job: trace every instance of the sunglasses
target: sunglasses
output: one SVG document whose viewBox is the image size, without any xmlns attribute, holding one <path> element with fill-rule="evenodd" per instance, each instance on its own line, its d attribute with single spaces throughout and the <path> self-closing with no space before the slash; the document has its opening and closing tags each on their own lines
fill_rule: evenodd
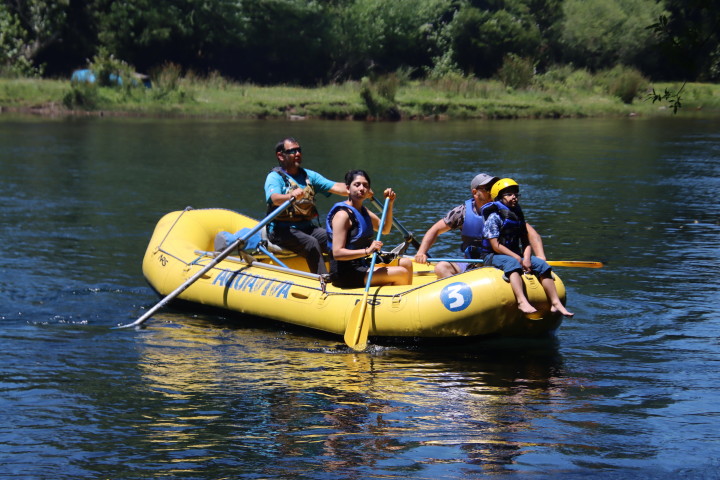
<svg viewBox="0 0 720 480">
<path fill-rule="evenodd" d="M 516 198 L 520 198 L 521 196 L 521 194 L 517 192 L 507 192 L 502 194 L 503 197 L 515 196 Z"/>
<path fill-rule="evenodd" d="M 283 150 L 283 154 L 288 155 L 293 155 L 302 153 L 302 151 L 301 147 L 296 147 L 294 148 Z"/>
</svg>

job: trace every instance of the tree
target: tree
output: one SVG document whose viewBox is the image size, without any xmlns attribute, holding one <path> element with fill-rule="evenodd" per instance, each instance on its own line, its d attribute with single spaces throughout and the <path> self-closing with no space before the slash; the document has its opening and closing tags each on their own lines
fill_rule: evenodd
<svg viewBox="0 0 720 480">
<path fill-rule="evenodd" d="M 696 80 L 712 80 L 717 81 L 720 77 L 720 13 L 713 0 L 667 0 L 668 13 L 660 15 L 655 22 L 646 28 L 655 33 L 660 40 L 660 46 L 665 58 L 666 71 L 671 79 Z M 649 97 L 654 102 L 668 101 L 675 114 L 682 105 L 682 94 L 685 83 L 678 90 L 666 89 L 660 93 L 653 90 Z"/>
<path fill-rule="evenodd" d="M 561 44 L 560 40 L 563 27 L 564 15 L 562 5 L 564 0 L 527 0 L 527 5 L 529 12 L 531 12 L 541 34 L 541 43 L 539 46 L 537 57 L 538 67 L 541 71 L 558 62 L 561 57 Z"/>
<path fill-rule="evenodd" d="M 237 66 L 235 76 L 242 76 L 264 83 L 284 83 L 315 84 L 324 80 L 327 76 L 331 66 L 330 51 L 332 40 L 330 36 L 330 18 L 326 13 L 331 6 L 326 6 L 318 2 L 297 0 L 267 0 L 260 2 L 243 2 L 242 14 L 247 24 L 247 44 L 236 59 Z"/>
<path fill-rule="evenodd" d="M 36 59 L 41 52 L 60 38 L 60 32 L 65 21 L 69 0 L 44 1 L 40 0 L 6 0 L 0 4 L 0 60 L 4 69 L 8 69 L 20 74 L 26 74 L 39 73 L 42 68 L 36 64 Z"/>
<path fill-rule="evenodd" d="M 653 44 L 653 37 L 645 27 L 652 19 L 663 13 L 662 6 L 654 0 L 596 0 L 589 2 L 582 0 L 565 0 L 563 5 L 564 19 L 561 40 L 565 53 L 565 60 L 577 65 L 595 70 L 612 67 L 617 64 L 634 64 L 639 55 Z"/>
<path fill-rule="evenodd" d="M 95 0 L 91 5 L 98 32 L 98 45 L 117 57 L 132 63 L 140 69 L 146 70 L 167 62 L 175 62 L 189 69 L 209 70 L 216 62 L 223 63 L 220 58 L 228 47 L 243 44 L 245 32 L 239 2 L 232 0 L 137 0 L 125 2 L 117 2 L 113 0 Z"/>
<path fill-rule="evenodd" d="M 332 48 L 331 52 L 335 73 L 333 78 L 359 78 L 370 73 L 385 73 L 394 71 L 402 67 L 418 70 L 432 67 L 434 57 L 441 55 L 441 33 L 448 21 L 452 18 L 453 0 L 352 0 L 333 12 Z"/>
<path fill-rule="evenodd" d="M 667 12 L 655 17 L 658 20 L 646 27 L 658 36 L 664 57 L 669 68 L 667 74 L 673 79 L 712 81 L 720 80 L 720 13 L 715 0 L 667 0 Z"/>
<path fill-rule="evenodd" d="M 492 76 L 501 66 L 504 58 L 507 54 L 514 54 L 520 57 L 536 57 L 542 44 L 541 35 L 537 24 L 527 9 L 516 8 L 512 11 L 504 8 L 494 11 L 482 10 L 468 4 L 459 10 L 450 26 L 453 52 L 458 65 L 466 72 L 482 77 Z M 497 2 L 498 5 L 507 6 L 502 2 Z"/>
</svg>

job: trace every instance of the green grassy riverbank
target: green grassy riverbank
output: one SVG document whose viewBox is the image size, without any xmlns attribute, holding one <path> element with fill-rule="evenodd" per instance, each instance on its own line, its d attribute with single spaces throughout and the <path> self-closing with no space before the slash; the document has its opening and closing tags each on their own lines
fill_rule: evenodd
<svg viewBox="0 0 720 480">
<path fill-rule="evenodd" d="M 671 115 L 673 110 L 666 104 L 652 102 L 646 97 L 651 90 L 680 89 L 680 84 L 659 84 L 645 85 L 634 94 L 631 103 L 624 103 L 617 94 L 611 94 L 607 87 L 588 76 L 584 79 L 537 82 L 526 89 L 512 89 L 497 81 L 467 79 L 462 77 L 435 81 L 377 82 L 354 82 L 311 88 L 284 86 L 267 87 L 229 82 L 221 78 L 198 81 L 182 79 L 170 85 L 157 84 L 151 88 L 136 87 L 132 88 L 73 85 L 67 80 L 25 79 L 0 79 L 0 108 L 2 112 L 18 112 L 48 115 L 98 114 L 109 115 L 226 117 L 233 118 L 348 119 L 362 120 L 373 119 L 398 120 L 431 119 L 571 118 L 639 115 L 644 116 Z M 681 112 L 705 111 L 720 112 L 720 84 L 687 84 L 683 90 Z"/>
</svg>

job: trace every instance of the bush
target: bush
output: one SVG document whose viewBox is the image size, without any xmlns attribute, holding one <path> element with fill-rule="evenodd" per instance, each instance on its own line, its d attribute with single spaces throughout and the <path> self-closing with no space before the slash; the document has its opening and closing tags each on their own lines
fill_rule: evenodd
<svg viewBox="0 0 720 480">
<path fill-rule="evenodd" d="M 584 69 L 580 69 L 572 72 L 567 78 L 566 83 L 569 88 L 573 90 L 588 91 L 592 91 L 595 85 L 595 80 L 592 74 L 588 70 Z"/>
<path fill-rule="evenodd" d="M 514 54 L 509 54 L 504 57 L 503 63 L 497 73 L 499 80 L 506 86 L 515 89 L 525 89 L 531 85 L 535 74 L 535 63 L 529 59 L 520 57 Z"/>
<path fill-rule="evenodd" d="M 367 77 L 363 77 L 360 88 L 360 95 L 364 102 L 370 115 L 377 118 L 392 120 L 400 120 L 400 113 L 396 103 L 395 98 L 400 82 L 398 75 L 394 74 L 389 74 L 376 78 L 374 81 Z"/>
<path fill-rule="evenodd" d="M 153 72 L 153 85 L 158 89 L 167 92 L 175 91 L 179 89 L 182 76 L 182 69 L 180 65 L 170 62 L 166 62 L 157 70 Z"/>
<path fill-rule="evenodd" d="M 166 62 L 159 69 L 154 71 L 152 76 L 154 86 L 151 97 L 168 102 L 184 102 L 193 100 L 193 93 L 192 85 L 202 85 L 203 81 L 192 71 L 188 72 L 188 77 L 182 77 L 182 66 L 171 62 Z"/>
<path fill-rule="evenodd" d="M 115 57 L 101 49 L 100 53 L 95 56 L 89 66 L 90 70 L 95 73 L 97 80 L 99 86 L 114 87 L 121 87 L 128 90 L 138 83 L 133 81 L 134 75 L 134 68 L 126 62 Z"/>
<path fill-rule="evenodd" d="M 100 97 L 97 86 L 93 84 L 83 83 L 74 83 L 71 85 L 71 89 L 63 98 L 63 105 L 67 108 L 72 110 L 75 109 L 92 110 L 97 109 Z"/>
<path fill-rule="evenodd" d="M 602 72 L 597 75 L 598 80 L 605 88 L 609 94 L 620 98 L 626 104 L 632 104 L 634 99 L 640 97 L 642 93 L 648 88 L 649 82 L 637 69 L 630 67 L 619 65 L 610 70 Z"/>
</svg>

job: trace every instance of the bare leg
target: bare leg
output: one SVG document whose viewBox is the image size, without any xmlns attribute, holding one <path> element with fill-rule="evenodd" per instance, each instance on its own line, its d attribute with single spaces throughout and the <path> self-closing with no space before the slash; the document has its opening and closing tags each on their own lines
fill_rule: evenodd
<svg viewBox="0 0 720 480">
<path fill-rule="evenodd" d="M 519 310 L 526 314 L 532 314 L 537 312 L 537 309 L 530 304 L 527 298 L 524 293 L 523 286 L 523 282 L 521 277 L 518 272 L 512 272 L 509 276 L 510 283 L 513 291 L 515 295 L 518 305 Z"/>
<path fill-rule="evenodd" d="M 541 283 L 544 289 L 551 304 L 551 312 L 559 312 L 565 316 L 572 317 L 574 314 L 566 309 L 562 303 L 558 295 L 555 285 L 554 281 L 551 276 L 546 275 L 541 278 Z"/>
<path fill-rule="evenodd" d="M 455 274 L 460 273 L 460 270 L 456 263 L 446 262 L 443 261 L 436 264 L 434 271 L 438 279 L 445 278 Z"/>
<path fill-rule="evenodd" d="M 405 270 L 404 274 L 405 276 L 402 283 L 394 283 L 397 285 L 412 285 L 413 269 L 413 264 L 412 259 L 408 258 L 401 258 L 399 261 L 399 267 Z"/>
<path fill-rule="evenodd" d="M 413 270 L 412 265 L 412 260 L 408 258 L 404 258 L 399 260 L 399 266 L 379 267 L 374 270 L 371 285 L 375 286 L 384 285 L 408 285 L 412 284 L 412 274 Z M 365 278 L 367 280 L 367 274 Z"/>
<path fill-rule="evenodd" d="M 541 237 L 534 228 L 528 228 L 528 238 L 534 255 L 541 259 L 546 260 L 543 242 Z"/>
</svg>

